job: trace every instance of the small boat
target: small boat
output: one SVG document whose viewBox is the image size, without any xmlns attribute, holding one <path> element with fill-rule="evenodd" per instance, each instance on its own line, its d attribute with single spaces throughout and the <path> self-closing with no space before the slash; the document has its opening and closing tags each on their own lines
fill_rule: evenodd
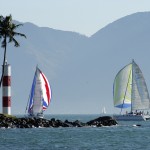
<svg viewBox="0 0 150 150">
<path fill-rule="evenodd" d="M 47 78 L 46 77 L 42 71 L 37 67 L 36 68 L 35 74 L 34 76 L 32 85 L 31 90 L 29 97 L 28 103 L 27 104 L 26 111 L 28 112 L 28 116 L 30 117 L 43 118 L 43 113 L 48 107 L 50 103 L 51 99 L 51 92 L 50 85 Z"/>
<path fill-rule="evenodd" d="M 102 109 L 102 114 L 106 114 L 106 110 L 104 106 Z"/>
<path fill-rule="evenodd" d="M 133 59 L 132 62 L 119 71 L 115 78 L 113 88 L 113 92 L 114 106 L 121 109 L 121 110 L 120 114 L 113 115 L 113 118 L 117 120 L 118 121 L 143 121 L 150 120 L 150 116 L 148 112 L 150 108 L 150 100 L 148 91 L 145 80 L 141 71 L 139 67 L 135 62 Z M 127 108 L 130 109 L 128 114 L 127 110 L 126 113 L 123 113 L 122 110 Z"/>
</svg>

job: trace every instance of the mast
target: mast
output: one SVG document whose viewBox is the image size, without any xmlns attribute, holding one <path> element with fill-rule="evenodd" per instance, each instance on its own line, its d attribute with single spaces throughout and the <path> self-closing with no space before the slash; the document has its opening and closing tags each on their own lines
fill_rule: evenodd
<svg viewBox="0 0 150 150">
<path fill-rule="evenodd" d="M 134 78 L 133 69 L 134 59 L 132 59 L 132 83 L 131 87 L 132 85 L 131 92 L 131 113 L 133 111 L 132 107 L 133 103 L 132 105 L 133 97 L 133 76 Z"/>
</svg>

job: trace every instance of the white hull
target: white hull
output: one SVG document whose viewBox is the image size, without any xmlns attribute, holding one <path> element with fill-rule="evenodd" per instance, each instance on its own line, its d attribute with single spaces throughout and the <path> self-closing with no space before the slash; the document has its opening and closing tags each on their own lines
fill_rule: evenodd
<svg viewBox="0 0 150 150">
<path fill-rule="evenodd" d="M 141 115 L 129 114 L 125 114 L 123 115 L 113 115 L 113 118 L 118 121 L 143 121 L 150 120 L 150 115 Z"/>
<path fill-rule="evenodd" d="M 27 116 L 30 118 L 44 118 L 44 115 L 40 113 L 39 113 L 35 115 L 34 114 L 30 115 Z"/>
</svg>

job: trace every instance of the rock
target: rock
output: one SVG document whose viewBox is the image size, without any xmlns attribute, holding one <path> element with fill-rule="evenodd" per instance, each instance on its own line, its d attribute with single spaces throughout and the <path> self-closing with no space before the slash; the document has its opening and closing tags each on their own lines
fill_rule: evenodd
<svg viewBox="0 0 150 150">
<path fill-rule="evenodd" d="M 81 122 L 78 120 L 77 120 L 73 122 L 73 126 L 77 127 L 81 127 L 86 126 L 86 124 Z"/>
<path fill-rule="evenodd" d="M 95 126 L 99 127 L 104 126 L 110 126 L 119 124 L 116 122 L 117 121 L 112 118 L 113 117 L 107 116 L 104 116 L 97 118 L 86 123 L 90 126 Z"/>
<path fill-rule="evenodd" d="M 55 120 L 57 119 L 53 118 L 50 120 L 39 118 L 18 118 L 14 116 L 8 115 L 0 114 L 0 128 L 30 128 L 49 127 L 56 127 L 54 128 L 63 127 L 80 127 L 93 126 L 98 127 L 105 126 L 109 126 L 116 125 L 117 123 L 112 117 L 108 116 L 100 117 L 90 121 L 86 123 L 80 122 L 82 121 L 77 120 L 73 122 L 66 120 L 64 122 L 60 120 Z"/>
</svg>

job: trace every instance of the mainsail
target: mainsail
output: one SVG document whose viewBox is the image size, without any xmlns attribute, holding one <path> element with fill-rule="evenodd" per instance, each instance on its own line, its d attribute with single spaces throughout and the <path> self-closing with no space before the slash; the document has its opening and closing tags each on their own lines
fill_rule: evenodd
<svg viewBox="0 0 150 150">
<path fill-rule="evenodd" d="M 32 116 L 37 116 L 38 114 L 42 114 L 48 107 L 50 103 L 51 97 L 51 91 L 49 83 L 46 77 L 42 71 L 37 67 L 36 68 L 36 69 L 33 81 L 31 90 L 29 99 L 28 110 L 28 114 Z"/>
<path fill-rule="evenodd" d="M 141 71 L 138 65 L 133 61 L 129 64 L 119 71 L 115 78 L 113 88 L 113 92 L 114 106 L 123 109 L 121 108 L 126 108 L 131 107 L 131 111 L 134 110 L 150 109 L 150 102 L 149 95 L 146 84 L 145 80 Z"/>
<path fill-rule="evenodd" d="M 133 92 L 132 97 L 132 110 L 147 109 L 149 109 L 150 107 L 150 100 L 148 91 L 145 80 L 141 71 L 138 65 L 133 61 L 132 63 L 133 69 L 133 79 L 132 92 L 133 90 L 132 94 Z"/>
</svg>

